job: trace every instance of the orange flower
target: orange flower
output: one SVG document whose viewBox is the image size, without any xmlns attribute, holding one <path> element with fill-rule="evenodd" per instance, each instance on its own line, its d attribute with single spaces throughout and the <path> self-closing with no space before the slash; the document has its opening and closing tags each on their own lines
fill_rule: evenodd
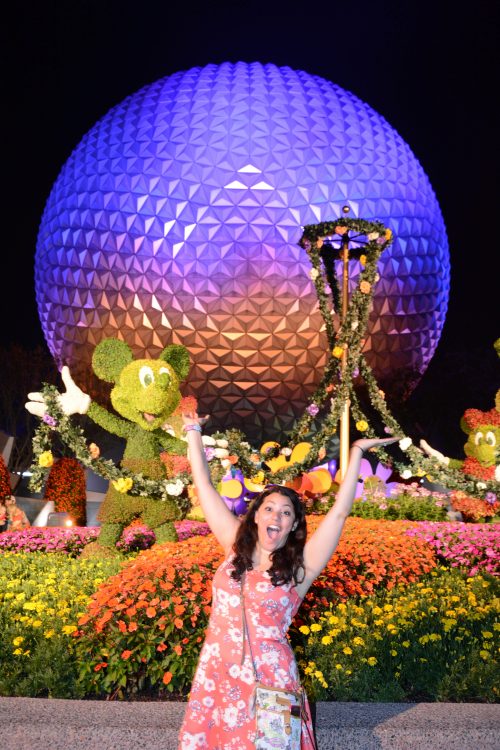
<svg viewBox="0 0 500 750">
<path fill-rule="evenodd" d="M 175 618 L 174 620 L 174 624 L 176 628 L 180 629 L 182 628 L 184 624 L 182 619 L 178 618 Z"/>
<path fill-rule="evenodd" d="M 183 651 L 182 646 L 181 646 L 178 644 L 177 644 L 172 648 L 179 657 L 181 655 Z"/>
<path fill-rule="evenodd" d="M 127 627 L 126 623 L 122 620 L 118 620 L 117 624 L 120 631 L 120 632 L 124 633 L 127 632 Z"/>
<path fill-rule="evenodd" d="M 154 618 L 156 615 L 156 609 L 153 607 L 147 607 L 146 612 L 146 616 L 149 618 Z"/>
<path fill-rule="evenodd" d="M 371 291 L 371 287 L 370 283 L 365 280 L 362 280 L 360 284 L 360 290 L 363 294 L 367 294 Z"/>
<path fill-rule="evenodd" d="M 168 685 L 171 681 L 173 676 L 171 672 L 169 671 L 168 671 L 164 673 L 162 681 L 165 685 Z"/>
<path fill-rule="evenodd" d="M 128 626 L 128 632 L 133 632 L 137 631 L 138 627 L 138 625 L 137 623 L 133 621 L 134 622 L 130 622 Z"/>
<path fill-rule="evenodd" d="M 106 662 L 99 662 L 94 668 L 94 672 L 98 672 L 102 669 L 108 666 L 108 663 Z"/>
<path fill-rule="evenodd" d="M 336 226 L 335 229 L 335 233 L 339 235 L 344 235 L 348 230 L 348 228 L 344 226 Z"/>
<path fill-rule="evenodd" d="M 156 650 L 161 653 L 162 652 L 166 650 L 168 648 L 166 644 L 164 643 L 162 643 L 158 645 Z"/>
<path fill-rule="evenodd" d="M 127 661 L 132 654 L 134 652 L 131 650 L 124 650 L 121 655 L 121 658 Z"/>
</svg>

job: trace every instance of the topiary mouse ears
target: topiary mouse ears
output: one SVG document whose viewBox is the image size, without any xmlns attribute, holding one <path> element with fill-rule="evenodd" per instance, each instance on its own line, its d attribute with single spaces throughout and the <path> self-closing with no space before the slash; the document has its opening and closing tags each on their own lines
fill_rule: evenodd
<svg viewBox="0 0 500 750">
<path fill-rule="evenodd" d="M 188 350 L 184 346 L 173 344 L 165 348 L 160 355 L 160 359 L 164 360 L 172 366 L 179 380 L 183 380 L 188 374 L 190 367 L 190 362 Z"/>
<path fill-rule="evenodd" d="M 124 342 L 115 338 L 109 338 L 102 341 L 97 345 L 93 353 L 92 360 L 92 366 L 95 373 L 99 378 L 107 382 L 113 383 L 117 382 L 122 371 L 133 359 L 132 349 Z"/>
</svg>

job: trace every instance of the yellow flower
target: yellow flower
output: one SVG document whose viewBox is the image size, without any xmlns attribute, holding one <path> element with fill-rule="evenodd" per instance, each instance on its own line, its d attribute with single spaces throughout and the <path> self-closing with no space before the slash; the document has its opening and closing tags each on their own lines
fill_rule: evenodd
<svg viewBox="0 0 500 750">
<path fill-rule="evenodd" d="M 332 637 L 328 635 L 322 637 L 321 642 L 324 645 L 330 645 L 332 642 Z"/>
<path fill-rule="evenodd" d="M 16 648 L 13 652 L 14 655 L 21 655 L 22 653 L 22 649 L 20 648 Z"/>
<path fill-rule="evenodd" d="M 338 670 L 342 670 L 343 668 L 344 667 L 340 664 L 338 662 L 335 666 L 336 669 Z"/>
<path fill-rule="evenodd" d="M 347 646 L 343 649 L 343 653 L 347 655 L 351 655 L 353 653 L 351 648 Z"/>
<path fill-rule="evenodd" d="M 364 640 L 360 637 L 358 636 L 353 639 L 353 644 L 356 645 L 360 646 L 364 645 Z"/>
<path fill-rule="evenodd" d="M 410 641 L 406 641 L 408 640 L 402 642 L 402 646 L 405 648 L 409 648 L 410 646 Z"/>
<path fill-rule="evenodd" d="M 55 633 L 56 632 L 52 629 L 45 631 L 44 634 L 45 638 L 51 638 Z"/>
<path fill-rule="evenodd" d="M 372 656 L 367 659 L 367 663 L 371 666 L 375 666 L 377 663 L 377 658 Z"/>
<path fill-rule="evenodd" d="M 322 630 L 321 625 L 317 624 L 318 623 L 313 623 L 310 628 L 311 630 L 311 632 L 318 632 Z"/>
<path fill-rule="evenodd" d="M 49 449 L 49 451 L 45 451 L 40 454 L 38 459 L 38 463 L 40 467 L 48 468 L 52 466 L 54 462 L 54 458 L 52 453 Z"/>
<path fill-rule="evenodd" d="M 133 482 L 131 478 L 127 477 L 127 478 L 121 477 L 118 479 L 111 482 L 116 491 L 124 494 L 128 492 L 133 486 Z"/>
<path fill-rule="evenodd" d="M 356 429 L 360 432 L 365 432 L 368 428 L 368 423 L 364 420 L 360 420 L 356 422 Z"/>
<path fill-rule="evenodd" d="M 12 642 L 14 646 L 18 646 L 25 640 L 24 637 L 20 636 L 14 638 Z"/>
<path fill-rule="evenodd" d="M 385 238 L 386 240 L 390 240 L 392 238 L 393 234 L 391 229 L 389 228 L 387 228 L 385 232 Z"/>
<path fill-rule="evenodd" d="M 485 650 L 481 650 L 479 653 L 479 654 L 483 660 L 486 660 L 491 657 L 490 656 L 489 652 Z"/>
<path fill-rule="evenodd" d="M 344 349 L 340 346 L 335 346 L 332 351 L 332 356 L 338 359 L 342 357 Z"/>
<path fill-rule="evenodd" d="M 394 649 L 390 651 L 390 655 L 394 657 L 397 656 L 398 652 Z"/>
<path fill-rule="evenodd" d="M 308 635 L 310 632 L 310 628 L 306 625 L 304 625 L 299 628 L 299 631 L 305 635 Z"/>
<path fill-rule="evenodd" d="M 66 625 L 62 627 L 62 633 L 66 635 L 70 635 L 78 629 L 75 625 Z"/>
<path fill-rule="evenodd" d="M 367 259 L 366 255 L 362 254 L 359 259 L 360 262 L 362 266 L 365 266 L 366 264 Z"/>
<path fill-rule="evenodd" d="M 489 631 L 482 631 L 482 634 L 483 638 L 488 639 L 493 637 L 493 633 Z"/>
<path fill-rule="evenodd" d="M 42 621 L 40 620 L 34 620 L 32 623 L 32 627 L 35 628 L 41 627 L 42 623 Z"/>
</svg>

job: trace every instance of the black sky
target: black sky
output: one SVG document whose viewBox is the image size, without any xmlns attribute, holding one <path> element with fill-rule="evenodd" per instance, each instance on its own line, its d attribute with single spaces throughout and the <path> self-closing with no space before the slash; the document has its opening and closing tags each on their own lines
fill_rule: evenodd
<svg viewBox="0 0 500 750">
<path fill-rule="evenodd" d="M 495 72 L 498 29 L 494 2 L 469 2 L 463 11 L 458 3 L 439 0 L 414 2 L 398 0 L 350 2 L 243 2 L 236 0 L 217 2 L 134 2 L 110 0 L 28 2 L 11 7 L 11 20 L 3 24 L 2 45 L 4 89 L 2 127 L 4 200 L 2 261 L 4 294 L 0 295 L 1 343 L 19 342 L 31 346 L 43 340 L 34 299 L 33 264 L 37 232 L 44 205 L 60 169 L 83 135 L 113 106 L 143 86 L 169 74 L 198 65 L 242 60 L 285 65 L 327 78 L 360 97 L 383 115 L 408 143 L 426 171 L 440 203 L 449 235 L 452 277 L 449 311 L 437 355 L 460 351 L 489 352 L 500 333 L 497 250 L 495 232 L 497 197 L 494 158 L 498 129 L 493 117 L 499 90 Z"/>
</svg>

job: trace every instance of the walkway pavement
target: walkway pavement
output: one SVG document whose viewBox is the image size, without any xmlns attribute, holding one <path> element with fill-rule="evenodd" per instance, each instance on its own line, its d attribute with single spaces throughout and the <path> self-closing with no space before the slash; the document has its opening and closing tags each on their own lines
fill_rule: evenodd
<svg viewBox="0 0 500 750">
<path fill-rule="evenodd" d="M 186 704 L 170 702 L 114 702 L 19 698 L 0 698 L 0 747 L 4 750 L 138 750 L 177 750 L 177 736 Z M 318 703 L 316 719 L 319 750 L 500 750 L 500 706 L 483 704 L 420 703 L 416 704 Z"/>
</svg>

